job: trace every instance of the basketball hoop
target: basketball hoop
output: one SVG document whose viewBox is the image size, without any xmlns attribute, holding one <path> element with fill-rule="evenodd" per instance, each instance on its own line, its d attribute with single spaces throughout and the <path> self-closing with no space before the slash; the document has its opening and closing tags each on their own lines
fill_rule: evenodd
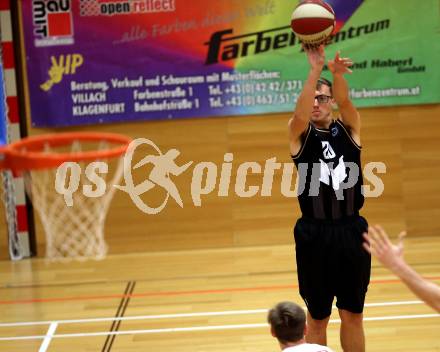
<svg viewBox="0 0 440 352">
<path fill-rule="evenodd" d="M 70 133 L 49 134 L 25 138 L 0 149 L 0 169 L 8 169 L 15 173 L 23 173 L 26 190 L 41 221 L 46 237 L 46 257 L 51 260 L 75 259 L 79 260 L 92 259 L 101 259 L 107 254 L 107 247 L 104 237 L 104 222 L 115 188 L 122 175 L 123 157 L 131 141 L 129 137 L 117 134 L 90 132 L 68 132 Z"/>
</svg>

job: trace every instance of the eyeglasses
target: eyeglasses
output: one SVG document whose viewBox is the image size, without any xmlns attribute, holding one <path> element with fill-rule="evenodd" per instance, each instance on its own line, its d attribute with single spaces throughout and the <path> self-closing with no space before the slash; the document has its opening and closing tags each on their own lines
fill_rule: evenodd
<svg viewBox="0 0 440 352">
<path fill-rule="evenodd" d="M 322 94 L 320 95 L 315 96 L 315 98 L 318 102 L 318 103 L 322 104 L 320 103 L 326 103 L 330 100 L 331 96 L 326 95 Z"/>
</svg>

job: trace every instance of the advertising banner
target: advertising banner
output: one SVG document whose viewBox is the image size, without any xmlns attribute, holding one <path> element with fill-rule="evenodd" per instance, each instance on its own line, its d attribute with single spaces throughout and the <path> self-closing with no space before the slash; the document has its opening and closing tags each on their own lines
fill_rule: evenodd
<svg viewBox="0 0 440 352">
<path fill-rule="evenodd" d="M 291 14 L 298 1 L 259 0 L 219 0 L 211 2 L 196 0 L 22 0 L 20 8 L 24 39 L 27 82 L 32 125 L 37 127 L 78 125 L 126 121 L 291 112 L 310 68 L 299 41 L 290 29 Z M 437 64 L 440 53 L 439 1 L 435 0 L 414 1 L 348 0 L 329 0 L 337 16 L 337 33 L 325 52 L 328 60 L 340 49 L 342 57 L 350 57 L 355 62 L 352 75 L 348 76 L 351 97 L 357 107 L 440 103 L 440 71 Z M 331 74 L 325 69 L 322 76 L 331 79 Z"/>
</svg>

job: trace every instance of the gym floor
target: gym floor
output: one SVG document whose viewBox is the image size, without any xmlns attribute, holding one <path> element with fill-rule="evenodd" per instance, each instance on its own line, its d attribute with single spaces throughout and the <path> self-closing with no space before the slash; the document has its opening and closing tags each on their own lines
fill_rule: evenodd
<svg viewBox="0 0 440 352">
<path fill-rule="evenodd" d="M 281 245 L 208 250 L 200 250 L 112 255 L 101 261 L 50 263 L 42 259 L 25 260 L 18 262 L 0 261 L 0 313 L 2 320 L 0 327 L 0 349 L 4 351 L 179 351 L 279 351 L 278 343 L 271 337 L 266 320 L 267 310 L 279 301 L 292 300 L 303 304 L 298 292 L 293 245 Z M 373 271 L 365 309 L 365 327 L 368 351 L 405 351 L 422 348 L 427 351 L 439 350 L 440 315 L 421 302 L 392 274 L 373 261 Z M 440 239 L 433 237 L 406 240 L 406 259 L 424 276 L 440 284 Z M 328 331 L 328 343 L 336 351 L 340 351 L 338 314 L 334 309 Z"/>
</svg>

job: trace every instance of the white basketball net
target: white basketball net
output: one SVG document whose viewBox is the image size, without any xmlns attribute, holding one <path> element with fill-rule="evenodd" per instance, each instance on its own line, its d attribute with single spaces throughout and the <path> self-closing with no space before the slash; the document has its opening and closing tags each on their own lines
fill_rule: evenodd
<svg viewBox="0 0 440 352">
<path fill-rule="evenodd" d="M 2 190 L 2 200 L 5 207 L 9 247 L 9 252 L 11 260 L 18 260 L 23 258 L 23 251 L 18 234 L 17 218 L 16 205 L 14 185 L 13 180 L 13 176 L 11 171 L 7 170 L 2 172 L 2 187 L 0 187 Z"/>
<path fill-rule="evenodd" d="M 107 212 L 115 189 L 114 185 L 119 183 L 122 173 L 122 157 L 109 160 L 99 160 L 108 164 L 108 174 L 98 174 L 106 183 L 105 192 L 98 197 L 91 197 L 84 194 L 84 186 L 92 187 L 97 186 L 85 176 L 84 171 L 90 162 L 82 162 L 77 164 L 82 170 L 76 190 L 71 193 L 71 207 L 67 204 L 65 196 L 57 192 L 55 186 L 57 169 L 30 171 L 25 175 L 26 189 L 31 198 L 35 210 L 38 214 L 46 236 L 46 258 L 50 260 L 77 259 L 75 260 L 100 259 L 105 257 L 108 248 L 104 238 L 104 225 Z M 71 148 L 73 152 L 77 151 L 78 145 L 74 143 Z M 69 187 L 69 177 L 66 177 L 66 187 Z"/>
</svg>

